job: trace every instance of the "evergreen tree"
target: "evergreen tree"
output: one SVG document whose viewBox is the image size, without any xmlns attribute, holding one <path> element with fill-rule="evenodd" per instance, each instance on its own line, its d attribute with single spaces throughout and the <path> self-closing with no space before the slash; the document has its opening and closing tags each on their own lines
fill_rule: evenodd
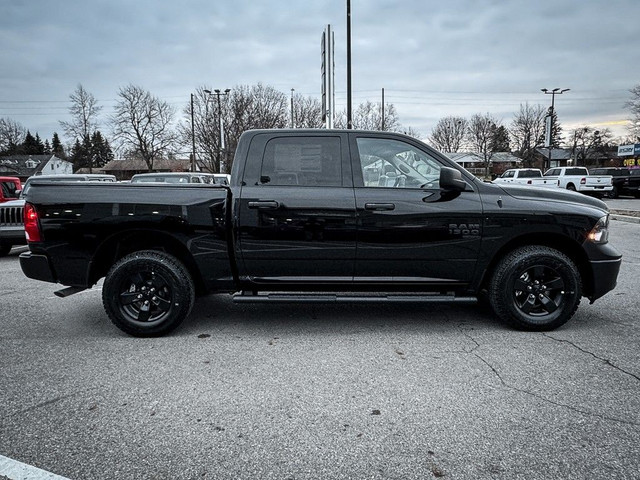
<svg viewBox="0 0 640 480">
<path fill-rule="evenodd" d="M 53 135 L 51 145 L 51 153 L 57 157 L 62 159 L 66 159 L 66 153 L 57 133 L 58 132 L 54 132 Z"/>
<path fill-rule="evenodd" d="M 38 153 L 39 154 L 43 154 L 45 153 L 44 149 L 44 145 L 38 133 L 36 132 L 35 140 L 36 142 Z"/>
<path fill-rule="evenodd" d="M 509 134 L 507 129 L 503 126 L 494 126 L 492 132 L 491 145 L 490 147 L 493 152 L 509 152 L 510 150 Z"/>
<path fill-rule="evenodd" d="M 24 141 L 20 149 L 22 154 L 29 155 L 38 155 L 43 154 L 44 147 L 38 135 L 35 137 L 28 130 Z"/>
<path fill-rule="evenodd" d="M 45 139 L 44 148 L 43 153 L 48 155 L 52 154 L 52 150 L 48 140 L 49 139 Z"/>
<path fill-rule="evenodd" d="M 112 160 L 113 160 L 113 154 L 109 145 L 108 141 L 104 138 L 100 132 L 96 130 L 91 137 L 91 150 L 93 161 L 93 168 L 98 168 L 102 167 Z"/>
<path fill-rule="evenodd" d="M 89 135 L 86 135 L 83 140 L 82 145 L 82 149 L 84 156 L 83 163 L 82 167 L 89 168 L 90 173 L 92 171 L 93 163 L 92 143 Z"/>
<path fill-rule="evenodd" d="M 85 144 L 80 142 L 77 138 L 75 143 L 71 150 L 71 155 L 69 159 L 73 164 L 73 168 L 74 172 L 75 172 L 82 168 L 88 167 L 88 161 L 89 151 L 85 149 Z"/>
</svg>

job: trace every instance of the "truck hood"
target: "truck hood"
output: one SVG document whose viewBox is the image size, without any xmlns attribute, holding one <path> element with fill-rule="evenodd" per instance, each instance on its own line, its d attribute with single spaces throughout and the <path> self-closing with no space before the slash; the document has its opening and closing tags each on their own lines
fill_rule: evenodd
<svg viewBox="0 0 640 480">
<path fill-rule="evenodd" d="M 601 200 L 582 194 L 558 188 L 546 188 L 531 186 L 521 186 L 503 185 L 496 185 L 509 195 L 515 198 L 525 200 L 532 200 L 553 201 L 585 205 L 601 209 L 605 212 L 609 211 L 608 206 Z"/>
</svg>

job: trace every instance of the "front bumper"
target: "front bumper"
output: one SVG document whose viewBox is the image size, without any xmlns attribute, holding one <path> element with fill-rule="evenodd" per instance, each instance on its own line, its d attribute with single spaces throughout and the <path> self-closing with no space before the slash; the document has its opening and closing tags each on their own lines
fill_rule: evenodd
<svg viewBox="0 0 640 480">
<path fill-rule="evenodd" d="M 48 257 L 44 255 L 34 254 L 31 252 L 23 252 L 19 257 L 21 269 L 26 276 L 33 279 L 43 281 L 54 283 L 57 283 L 56 275 L 51 266 Z"/>
<path fill-rule="evenodd" d="M 622 256 L 615 248 L 608 244 L 599 246 L 598 251 L 599 255 L 595 258 L 592 257 L 589 263 L 591 267 L 592 278 L 593 282 L 588 297 L 592 303 L 596 300 L 615 288 L 622 260 Z"/>
</svg>

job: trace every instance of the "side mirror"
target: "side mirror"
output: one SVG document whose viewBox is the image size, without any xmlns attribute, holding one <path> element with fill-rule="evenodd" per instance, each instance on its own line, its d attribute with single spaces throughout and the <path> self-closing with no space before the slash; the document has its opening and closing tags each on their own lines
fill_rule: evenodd
<svg viewBox="0 0 640 480">
<path fill-rule="evenodd" d="M 448 191 L 452 191 L 461 192 L 465 190 L 467 185 L 465 181 L 462 178 L 461 172 L 453 168 L 447 167 L 442 167 L 440 171 L 439 183 L 442 190 Z"/>
</svg>

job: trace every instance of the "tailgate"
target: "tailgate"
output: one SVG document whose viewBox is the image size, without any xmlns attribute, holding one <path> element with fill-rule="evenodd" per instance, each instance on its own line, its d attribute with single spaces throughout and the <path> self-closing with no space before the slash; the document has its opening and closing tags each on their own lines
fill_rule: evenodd
<svg viewBox="0 0 640 480">
<path fill-rule="evenodd" d="M 612 185 L 612 176 L 597 176 L 591 175 L 586 177 L 586 186 L 597 187 L 604 187 Z"/>
</svg>

